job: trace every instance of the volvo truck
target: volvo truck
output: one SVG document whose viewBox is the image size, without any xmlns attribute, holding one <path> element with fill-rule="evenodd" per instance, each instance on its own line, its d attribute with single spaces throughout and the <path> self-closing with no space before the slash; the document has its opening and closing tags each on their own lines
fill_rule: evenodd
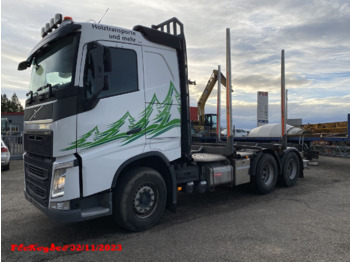
<svg viewBox="0 0 350 262">
<path fill-rule="evenodd" d="M 166 207 L 175 212 L 178 192 L 201 193 L 212 190 L 221 185 L 236 185 L 252 183 L 260 193 L 266 194 L 274 189 L 278 179 L 287 186 L 293 186 L 303 174 L 302 160 L 299 152 L 282 144 L 236 144 L 232 136 L 231 82 L 229 43 L 227 49 L 227 82 L 228 111 L 227 115 L 228 127 L 227 141 L 210 144 L 192 143 L 189 98 L 187 51 L 183 24 L 175 18 L 150 27 L 137 25 L 131 30 L 108 25 L 75 22 L 72 18 L 57 14 L 42 29 L 42 38 L 29 54 L 27 59 L 18 65 L 18 70 L 32 69 L 24 116 L 24 157 L 25 183 L 24 192 L 26 199 L 48 216 L 61 222 L 75 222 L 111 215 L 119 226 L 131 231 L 139 231 L 151 228 L 158 222 Z"/>
</svg>

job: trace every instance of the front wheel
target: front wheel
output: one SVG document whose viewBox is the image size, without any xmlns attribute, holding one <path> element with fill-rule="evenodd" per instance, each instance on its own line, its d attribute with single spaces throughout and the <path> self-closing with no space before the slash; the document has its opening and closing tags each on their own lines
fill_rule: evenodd
<svg viewBox="0 0 350 262">
<path fill-rule="evenodd" d="M 254 177 L 254 181 L 257 189 L 260 193 L 265 194 L 270 193 L 275 188 L 277 180 L 278 174 L 278 170 L 276 161 L 272 155 L 265 153 L 264 153 L 262 157 L 261 157 L 257 166 L 256 174 Z"/>
<path fill-rule="evenodd" d="M 114 218 L 119 226 L 131 231 L 141 231 L 153 227 L 160 219 L 165 209 L 167 193 L 166 185 L 161 175 L 154 169 L 143 167 L 138 168 L 134 168 L 125 173 L 118 185 L 114 193 L 113 214 Z"/>
</svg>

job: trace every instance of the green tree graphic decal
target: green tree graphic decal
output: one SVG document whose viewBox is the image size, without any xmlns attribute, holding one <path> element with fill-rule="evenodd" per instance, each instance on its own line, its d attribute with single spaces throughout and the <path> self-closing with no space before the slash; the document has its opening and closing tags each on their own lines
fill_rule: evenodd
<svg viewBox="0 0 350 262">
<path fill-rule="evenodd" d="M 176 104 L 180 105 L 179 100 L 179 94 L 176 89 L 172 82 L 171 84 L 170 82 L 170 87 L 167 95 L 165 99 L 162 103 L 160 107 L 160 112 L 156 118 L 155 117 L 154 122 L 156 126 L 149 134 L 153 137 L 155 137 L 175 127 L 179 127 L 180 125 L 180 119 L 171 119 L 171 107 L 175 104 Z"/>
<path fill-rule="evenodd" d="M 110 128 L 97 136 L 97 140 L 93 146 L 95 146 L 110 142 L 115 140 L 127 137 L 127 136 L 126 132 L 120 133 L 120 131 L 123 126 L 126 131 L 127 131 L 133 127 L 135 119 L 130 115 L 129 111 L 127 111 L 122 118 L 121 118 L 109 126 Z"/>
<path fill-rule="evenodd" d="M 63 150 L 69 150 L 77 148 L 88 148 L 92 145 L 93 145 L 96 138 L 99 134 L 99 131 L 97 126 L 94 127 L 94 128 L 87 133 L 80 137 L 80 139 L 76 141 L 71 143 L 71 146 Z M 92 140 L 94 141 L 91 141 Z"/>
<path fill-rule="evenodd" d="M 156 128 L 156 125 L 149 124 L 150 122 L 150 117 L 154 111 L 154 105 L 159 103 L 157 96 L 154 94 L 150 102 L 145 109 L 139 116 L 140 120 L 134 125 L 133 129 L 141 129 L 141 132 L 133 134 L 125 138 L 122 142 L 126 142 L 122 145 L 128 144 L 134 141 L 143 136 L 147 133 Z"/>
<path fill-rule="evenodd" d="M 86 149 L 101 145 L 110 142 L 119 140 L 121 143 L 120 147 L 128 144 L 146 135 L 152 138 L 156 137 L 172 129 L 180 126 L 180 119 L 173 116 L 171 110 L 174 105 L 177 105 L 178 112 L 180 112 L 180 94 L 176 89 L 172 82 L 170 82 L 170 86 L 167 94 L 163 102 L 160 103 L 155 93 L 143 112 L 141 112 L 136 121 L 134 117 L 127 111 L 120 119 L 109 125 L 107 130 L 100 132 L 97 126 L 87 133 L 83 135 L 76 141 L 71 143 L 69 147 L 63 149 L 63 151 L 71 150 L 77 148 Z M 138 129 L 139 129 L 139 132 L 131 134 L 127 134 L 128 131 Z"/>
</svg>

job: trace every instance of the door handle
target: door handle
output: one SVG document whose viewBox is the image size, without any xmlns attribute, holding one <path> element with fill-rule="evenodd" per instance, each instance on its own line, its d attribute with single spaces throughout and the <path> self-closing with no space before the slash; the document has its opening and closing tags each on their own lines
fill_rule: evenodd
<svg viewBox="0 0 350 262">
<path fill-rule="evenodd" d="M 127 132 L 126 134 L 129 135 L 133 134 L 138 133 L 143 129 L 139 128 L 135 128 L 137 129 L 133 129 Z"/>
</svg>

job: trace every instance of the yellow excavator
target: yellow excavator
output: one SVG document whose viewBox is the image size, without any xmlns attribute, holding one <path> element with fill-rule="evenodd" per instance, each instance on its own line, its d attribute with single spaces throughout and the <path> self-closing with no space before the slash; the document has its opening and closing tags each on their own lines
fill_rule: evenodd
<svg viewBox="0 0 350 262">
<path fill-rule="evenodd" d="M 217 119 L 217 114 L 205 114 L 205 105 L 215 85 L 218 80 L 218 70 L 213 70 L 213 72 L 210 77 L 206 86 L 197 104 L 198 116 L 198 120 L 196 121 L 192 121 L 192 126 L 194 130 L 197 134 L 201 133 L 201 135 L 207 136 L 211 133 L 215 133 L 216 131 Z M 226 87 L 226 80 L 225 76 L 221 73 L 221 84 Z"/>
</svg>

